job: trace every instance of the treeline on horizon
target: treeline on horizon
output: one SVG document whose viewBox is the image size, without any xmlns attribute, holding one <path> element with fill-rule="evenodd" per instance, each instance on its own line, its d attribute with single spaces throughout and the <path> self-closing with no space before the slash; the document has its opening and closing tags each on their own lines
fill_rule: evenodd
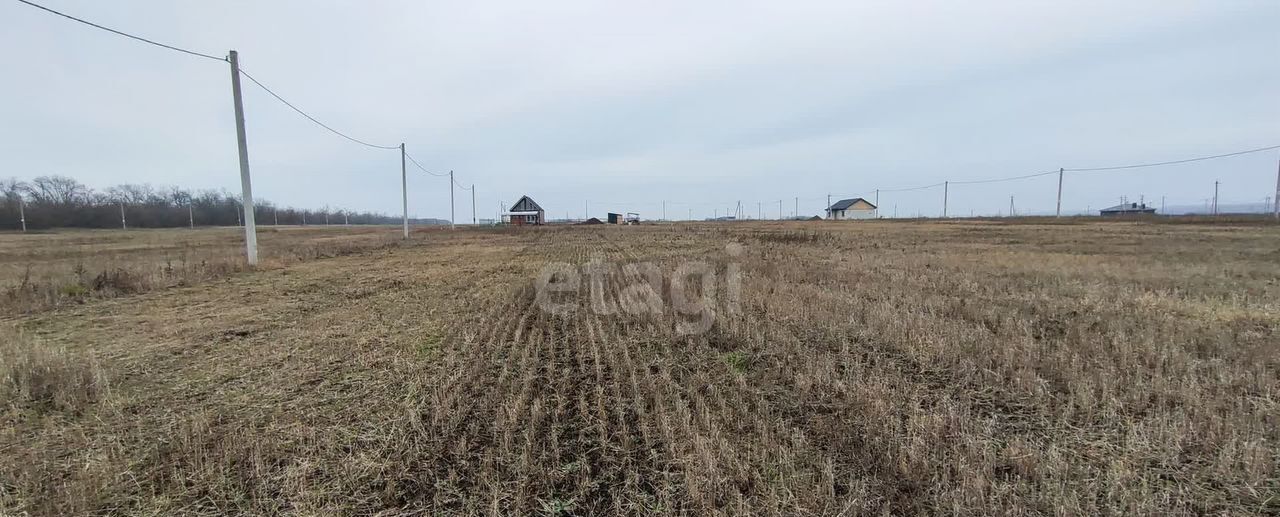
<svg viewBox="0 0 1280 517">
<path fill-rule="evenodd" d="M 241 198 L 224 190 L 188 190 L 172 186 L 156 187 L 146 184 L 122 184 L 103 190 L 96 190 L 70 177 L 54 175 L 23 181 L 14 178 L 0 180 L 0 229 L 22 230 L 21 218 L 25 215 L 27 229 L 72 228 L 122 228 L 121 206 L 128 228 L 161 228 L 194 226 L 231 226 L 241 224 Z M 329 224 L 401 224 L 402 218 L 377 213 L 324 209 L 300 209 L 276 206 L 270 201 L 255 199 L 254 215 L 257 223 L 263 225 L 316 225 L 325 224 L 327 215 Z M 412 219 L 415 224 L 439 224 L 448 222 L 435 219 Z"/>
</svg>

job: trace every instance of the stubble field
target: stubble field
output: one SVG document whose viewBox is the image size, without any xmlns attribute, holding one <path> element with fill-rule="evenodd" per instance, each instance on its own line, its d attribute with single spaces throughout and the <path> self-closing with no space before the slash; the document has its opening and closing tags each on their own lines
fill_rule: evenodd
<svg viewBox="0 0 1280 517">
<path fill-rule="evenodd" d="M 422 232 L 403 245 L 385 228 L 370 245 L 111 296 L 53 300 L 5 314 L 0 357 L 0 512 L 56 515 L 96 513 L 627 514 L 1264 514 L 1280 512 L 1280 226 L 1257 224 L 1166 224 L 1030 221 L 691 224 Z"/>
</svg>

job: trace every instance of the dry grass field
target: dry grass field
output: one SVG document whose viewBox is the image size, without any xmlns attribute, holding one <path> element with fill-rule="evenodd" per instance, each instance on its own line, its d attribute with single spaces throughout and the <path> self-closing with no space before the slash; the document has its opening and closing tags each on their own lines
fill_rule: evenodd
<svg viewBox="0 0 1280 517">
<path fill-rule="evenodd" d="M 111 230 L 62 230 L 54 232 L 0 233 L 0 311 L 9 313 L 33 311 L 92 299 L 138 293 L 164 287 L 193 284 L 244 270 L 243 230 L 239 228 L 201 228 L 121 231 Z M 269 268 L 309 259 L 328 257 L 394 244 L 396 235 L 385 227 L 266 226 L 259 229 L 261 266 Z"/>
<path fill-rule="evenodd" d="M 1135 515 L 1275 514 L 1280 503 L 1280 226 L 1256 224 L 1154 224 L 1131 222 L 866 222 L 848 223 L 739 223 L 425 232 L 398 246 L 393 232 L 337 237 L 382 243 L 348 253 L 315 254 L 251 271 L 228 269 L 203 281 L 159 282 L 134 294 L 35 304 L 7 314 L 0 348 L 0 513 L 65 514 L 635 514 L 814 515 L 901 514 Z M 81 260 L 96 271 L 107 247 L 112 261 L 158 265 L 180 255 L 187 233 L 176 231 L 1 237 L 4 281 L 13 282 L 34 256 L 55 276 Z M 230 234 L 207 243 L 234 257 L 237 240 Z M 69 237 L 85 252 L 58 244 Z"/>
</svg>

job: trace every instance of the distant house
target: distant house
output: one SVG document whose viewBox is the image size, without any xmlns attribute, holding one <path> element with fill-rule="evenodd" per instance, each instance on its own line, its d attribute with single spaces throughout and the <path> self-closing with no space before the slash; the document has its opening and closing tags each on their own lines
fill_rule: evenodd
<svg viewBox="0 0 1280 517">
<path fill-rule="evenodd" d="M 1144 203 L 1127 203 L 1100 210 L 1100 215 L 1106 217 L 1110 217 L 1132 215 L 1152 215 L 1156 213 L 1155 207 L 1149 207 Z"/>
<path fill-rule="evenodd" d="M 517 225 L 535 224 L 538 225 L 545 224 L 545 210 L 528 196 L 522 196 L 510 209 L 504 216 L 510 224 Z"/>
<path fill-rule="evenodd" d="M 838 201 L 827 208 L 827 219 L 834 220 L 859 219 L 870 219 L 875 217 L 877 207 L 873 204 L 861 198 L 852 198 Z"/>
</svg>

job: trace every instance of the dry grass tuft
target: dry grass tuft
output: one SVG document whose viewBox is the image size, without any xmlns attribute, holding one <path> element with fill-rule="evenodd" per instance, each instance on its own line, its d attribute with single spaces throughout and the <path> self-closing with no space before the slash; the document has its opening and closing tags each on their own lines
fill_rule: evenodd
<svg viewBox="0 0 1280 517">
<path fill-rule="evenodd" d="M 12 411 L 33 411 L 39 413 L 54 411 L 79 413 L 108 394 L 108 379 L 97 361 L 81 352 L 73 352 L 62 346 L 36 342 L 14 330 L 0 332 L 0 401 Z"/>
</svg>

